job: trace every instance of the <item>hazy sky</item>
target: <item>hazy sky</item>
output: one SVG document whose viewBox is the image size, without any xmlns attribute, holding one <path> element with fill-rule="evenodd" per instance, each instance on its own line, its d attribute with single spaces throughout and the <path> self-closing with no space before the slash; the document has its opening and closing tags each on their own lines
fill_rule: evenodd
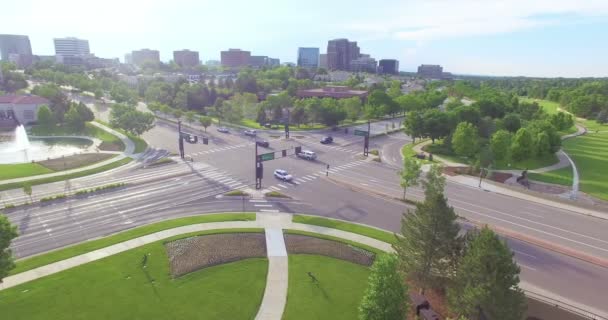
<svg viewBox="0 0 608 320">
<path fill-rule="evenodd" d="M 420 64 L 442 64 L 445 71 L 470 74 L 546 76 L 608 76 L 608 0 L 377 0 L 373 1 L 313 0 L 231 0 L 211 1 L 203 0 L 143 1 L 121 0 L 87 1 L 83 0 L 5 0 L 0 7 L 0 33 L 29 34 L 34 54 L 54 54 L 52 38 L 73 36 L 89 40 L 92 53 L 102 57 L 120 57 L 134 49 L 151 48 L 160 50 L 163 61 L 171 59 L 173 50 L 186 48 L 199 51 L 202 60 L 219 59 L 219 51 L 229 48 L 249 49 L 254 54 L 281 58 L 282 62 L 295 61 L 298 46 L 320 47 L 325 52 L 328 39 L 345 37 L 358 42 L 362 52 L 370 54 L 377 59 L 394 58 L 399 59 L 401 70 L 412 71 Z"/>
</svg>

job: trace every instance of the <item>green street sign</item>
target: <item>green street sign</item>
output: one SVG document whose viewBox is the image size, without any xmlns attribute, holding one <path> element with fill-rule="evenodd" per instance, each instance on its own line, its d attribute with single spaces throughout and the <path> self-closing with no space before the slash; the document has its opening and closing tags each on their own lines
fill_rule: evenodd
<svg viewBox="0 0 608 320">
<path fill-rule="evenodd" d="M 272 153 L 267 153 L 259 155 L 258 154 L 259 161 L 265 161 L 274 160 L 274 152 L 270 152 Z"/>
<path fill-rule="evenodd" d="M 355 129 L 354 134 L 356 136 L 368 136 L 368 131 L 360 130 Z"/>
</svg>

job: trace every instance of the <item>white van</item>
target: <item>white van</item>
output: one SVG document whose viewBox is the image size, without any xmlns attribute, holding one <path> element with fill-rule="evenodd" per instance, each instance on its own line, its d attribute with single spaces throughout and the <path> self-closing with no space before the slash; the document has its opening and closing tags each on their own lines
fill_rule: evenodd
<svg viewBox="0 0 608 320">
<path fill-rule="evenodd" d="M 317 157 L 315 152 L 308 150 L 304 150 L 297 155 L 301 158 L 303 158 L 309 160 L 315 160 L 316 158 Z"/>
</svg>

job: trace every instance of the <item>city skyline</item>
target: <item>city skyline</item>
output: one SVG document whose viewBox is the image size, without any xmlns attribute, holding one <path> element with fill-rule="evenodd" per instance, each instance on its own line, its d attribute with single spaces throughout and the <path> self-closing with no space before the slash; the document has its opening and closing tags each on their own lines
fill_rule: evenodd
<svg viewBox="0 0 608 320">
<path fill-rule="evenodd" d="M 2 33 L 29 35 L 34 55 L 52 55 L 54 38 L 75 37 L 88 40 L 92 53 L 105 58 L 119 57 L 123 61 L 125 53 L 144 48 L 159 50 L 161 60 L 170 61 L 174 50 L 188 49 L 199 52 L 201 61 L 219 60 L 221 51 L 227 48 L 240 48 L 256 55 L 266 55 L 279 58 L 283 62 L 297 62 L 298 47 L 319 47 L 321 53 L 326 53 L 327 41 L 336 38 L 347 38 L 358 43 L 362 50 L 377 59 L 398 59 L 401 71 L 415 71 L 420 64 L 440 64 L 454 73 L 506 76 L 578 77 L 585 76 L 603 77 L 608 75 L 608 66 L 603 59 L 608 53 L 608 44 L 600 40 L 608 26 L 608 3 L 600 1 L 511 1 L 507 3 L 467 1 L 384 1 L 372 5 L 344 6 L 342 2 L 323 3 L 312 0 L 305 6 L 271 0 L 255 3 L 232 0 L 227 3 L 180 1 L 167 8 L 159 1 L 152 1 L 144 7 L 133 4 L 109 0 L 94 14 L 78 6 L 72 6 L 73 0 L 61 0 L 48 3 L 36 0 L 8 3 L 0 15 Z M 223 15 L 228 6 L 240 9 Z M 69 14 L 60 8 L 71 7 Z"/>
</svg>

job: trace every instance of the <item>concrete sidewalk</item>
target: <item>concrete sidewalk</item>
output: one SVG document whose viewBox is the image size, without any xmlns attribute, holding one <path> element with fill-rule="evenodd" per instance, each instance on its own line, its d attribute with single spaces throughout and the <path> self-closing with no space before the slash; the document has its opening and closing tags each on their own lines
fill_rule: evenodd
<svg viewBox="0 0 608 320">
<path fill-rule="evenodd" d="M 91 124 L 120 138 L 125 146 L 125 151 L 115 157 L 87 166 L 74 169 L 45 174 L 26 177 L 4 180 L 0 181 L 0 185 L 4 184 L 24 182 L 71 174 L 96 168 L 101 167 L 128 157 L 132 156 L 135 149 L 135 144 L 125 135 L 102 124 L 95 122 L 90 122 Z"/>
<path fill-rule="evenodd" d="M 319 226 L 291 222 L 292 215 L 285 213 L 258 213 L 255 221 L 233 221 L 196 224 L 165 230 L 123 242 L 41 267 L 5 278 L 0 285 L 0 290 L 9 288 L 91 262 L 95 261 L 154 242 L 178 235 L 195 232 L 218 229 L 247 228 L 265 228 L 267 242 L 269 262 L 266 289 L 256 319 L 280 320 L 286 305 L 288 285 L 288 260 L 282 230 L 287 229 L 304 231 L 341 238 L 369 246 L 387 252 L 394 252 L 390 244 L 358 234 Z M 608 318 L 603 312 L 580 304 L 522 281 L 521 287 L 526 290 L 526 295 L 533 297 L 538 294 L 549 299 L 549 303 L 566 302 L 571 307 L 580 308 Z"/>
</svg>

